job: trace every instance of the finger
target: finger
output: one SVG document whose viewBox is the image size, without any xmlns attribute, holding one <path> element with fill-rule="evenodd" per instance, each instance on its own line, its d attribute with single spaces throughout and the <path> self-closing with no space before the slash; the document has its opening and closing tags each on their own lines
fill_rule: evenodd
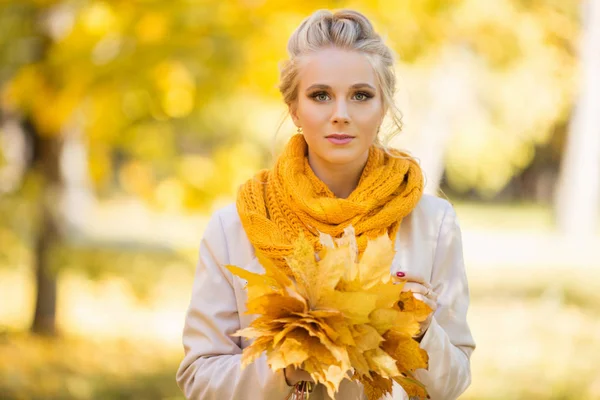
<svg viewBox="0 0 600 400">
<path fill-rule="evenodd" d="M 421 294 L 428 298 L 432 299 L 433 301 L 437 301 L 438 297 L 438 294 L 427 287 L 418 283 L 410 282 L 406 282 L 403 287 L 401 291 L 404 292 L 408 292 L 408 291 Z"/>
<path fill-rule="evenodd" d="M 411 282 L 406 282 L 402 288 L 402 292 L 405 292 L 410 291 L 415 293 L 419 293 L 425 295 L 428 291 L 429 289 L 423 285 L 419 283 Z"/>
<path fill-rule="evenodd" d="M 421 291 L 417 292 L 420 293 L 424 295 L 424 296 L 433 300 L 437 300 L 438 298 L 438 294 L 431 289 L 432 288 L 425 287 L 425 292 Z"/>
<path fill-rule="evenodd" d="M 431 284 L 427 281 L 421 276 L 410 272 L 402 271 L 398 271 L 405 275 L 401 276 L 397 276 L 397 272 L 392 274 L 393 280 L 396 281 L 401 281 L 414 282 L 422 284 L 429 288 L 431 287 Z"/>
</svg>

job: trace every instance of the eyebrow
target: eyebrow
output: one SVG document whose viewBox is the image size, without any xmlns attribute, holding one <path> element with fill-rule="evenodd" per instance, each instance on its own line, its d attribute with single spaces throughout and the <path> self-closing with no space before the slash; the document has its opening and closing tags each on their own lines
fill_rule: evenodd
<svg viewBox="0 0 600 400">
<path fill-rule="evenodd" d="M 357 84 L 353 84 L 350 88 L 352 89 L 365 88 L 365 87 L 370 89 L 374 91 L 376 91 L 375 87 L 367 83 L 355 83 Z M 330 89 L 332 88 L 328 85 L 322 84 L 313 84 L 306 89 L 306 91 L 309 91 L 315 89 L 320 89 L 324 90 L 326 89 Z"/>
</svg>

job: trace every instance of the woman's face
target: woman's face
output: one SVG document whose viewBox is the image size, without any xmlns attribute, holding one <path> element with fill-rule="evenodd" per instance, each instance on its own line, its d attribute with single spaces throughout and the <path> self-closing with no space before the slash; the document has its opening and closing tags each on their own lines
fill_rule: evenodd
<svg viewBox="0 0 600 400">
<path fill-rule="evenodd" d="M 376 81 L 376 76 L 372 66 L 364 55 L 358 52 L 333 48 L 327 48 L 306 57 L 299 73 L 298 99 L 289 109 L 296 126 L 302 127 L 305 139 L 309 146 L 309 159 L 322 163 L 338 165 L 364 163 L 368 157 L 368 149 L 373 143 L 384 116 L 383 97 Z"/>
</svg>

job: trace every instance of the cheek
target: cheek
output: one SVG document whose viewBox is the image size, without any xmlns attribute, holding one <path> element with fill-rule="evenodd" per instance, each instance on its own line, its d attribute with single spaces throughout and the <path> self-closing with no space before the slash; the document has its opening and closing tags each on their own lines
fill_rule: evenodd
<svg viewBox="0 0 600 400">
<path fill-rule="evenodd" d="M 311 100 L 305 99 L 301 99 L 298 104 L 298 117 L 302 120 L 304 124 L 308 126 L 317 124 L 321 124 L 329 120 L 329 112 L 328 107 L 322 104 L 317 104 Z"/>
<path fill-rule="evenodd" d="M 374 103 L 368 107 L 364 107 L 364 106 L 359 109 L 357 109 L 352 118 L 360 125 L 365 128 L 373 127 L 377 128 L 381 122 L 382 118 L 382 113 L 381 106 Z"/>
</svg>

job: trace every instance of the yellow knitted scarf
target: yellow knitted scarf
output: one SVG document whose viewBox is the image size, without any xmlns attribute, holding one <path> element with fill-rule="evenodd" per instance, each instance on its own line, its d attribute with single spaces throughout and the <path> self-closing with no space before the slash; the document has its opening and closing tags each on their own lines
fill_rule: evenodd
<svg viewBox="0 0 600 400">
<path fill-rule="evenodd" d="M 345 199 L 337 198 L 331 191 L 312 171 L 307 159 L 307 145 L 302 134 L 296 134 L 291 139 L 271 170 L 262 170 L 239 189 L 237 200 L 237 210 L 246 233 L 254 248 L 264 254 L 289 273 L 285 258 L 290 254 L 293 242 L 301 232 L 312 242 L 316 251 L 320 250 L 319 231 L 328 234 L 335 238 L 341 237 L 344 228 L 351 224 L 355 230 L 360 256 L 364 252 L 368 239 L 377 237 L 387 232 L 390 238 L 394 239 L 403 218 L 413 210 L 422 195 L 423 181 L 421 170 L 416 162 L 406 159 L 391 157 L 380 148 L 371 145 L 367 161 L 356 189 Z M 393 149 L 394 154 L 405 156 L 406 154 Z"/>
</svg>

